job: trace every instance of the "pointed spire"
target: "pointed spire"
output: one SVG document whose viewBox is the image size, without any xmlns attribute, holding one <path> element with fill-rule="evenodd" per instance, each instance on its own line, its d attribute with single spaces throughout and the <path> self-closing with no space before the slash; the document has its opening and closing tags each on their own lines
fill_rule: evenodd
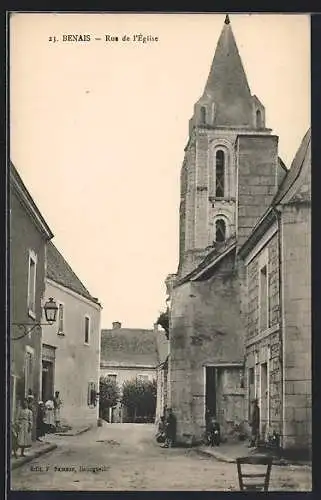
<svg viewBox="0 0 321 500">
<path fill-rule="evenodd" d="M 227 13 L 224 23 L 223 28 L 218 41 L 214 57 L 205 88 L 203 97 L 208 99 L 215 103 L 217 125 L 248 125 L 252 124 L 252 98 L 246 75 L 243 66 L 232 30 L 230 20 Z"/>
</svg>

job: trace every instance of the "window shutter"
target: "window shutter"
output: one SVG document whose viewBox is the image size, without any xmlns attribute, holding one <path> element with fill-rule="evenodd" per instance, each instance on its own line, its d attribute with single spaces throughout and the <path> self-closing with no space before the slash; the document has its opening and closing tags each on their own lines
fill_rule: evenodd
<svg viewBox="0 0 321 500">
<path fill-rule="evenodd" d="M 93 382 L 89 382 L 88 385 L 87 404 L 89 406 L 96 406 L 96 393 L 97 395 L 96 388 L 96 384 Z"/>
</svg>

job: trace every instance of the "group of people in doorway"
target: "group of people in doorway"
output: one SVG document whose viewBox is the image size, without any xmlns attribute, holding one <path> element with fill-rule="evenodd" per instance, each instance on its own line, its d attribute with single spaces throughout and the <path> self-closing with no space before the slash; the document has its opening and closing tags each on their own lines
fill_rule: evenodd
<svg viewBox="0 0 321 500">
<path fill-rule="evenodd" d="M 29 389 L 27 397 L 23 400 L 19 409 L 18 409 L 16 418 L 11 427 L 12 449 L 15 457 L 17 457 L 17 452 L 20 448 L 21 456 L 25 456 L 25 449 L 32 447 L 32 439 L 34 423 L 35 421 L 36 429 L 36 439 L 41 442 L 46 433 L 54 432 L 60 428 L 60 409 L 62 405 L 62 402 L 59 391 L 56 391 L 54 396 L 45 402 L 41 401 L 36 402 L 31 390 Z"/>
<path fill-rule="evenodd" d="M 37 440 L 41 442 L 41 438 L 47 433 L 55 432 L 60 429 L 61 422 L 60 421 L 60 410 L 62 405 L 62 401 L 59 394 L 59 391 L 56 391 L 54 397 L 48 399 L 44 404 L 43 400 L 38 402 L 37 415 L 37 424 L 36 428 Z"/>
<path fill-rule="evenodd" d="M 160 417 L 160 419 L 156 436 L 156 440 L 158 443 L 162 443 L 162 447 L 167 448 L 174 447 L 176 440 L 176 418 L 173 412 L 172 408 L 164 408 L 164 415 Z"/>
<path fill-rule="evenodd" d="M 158 443 L 162 443 L 162 446 L 167 448 L 175 445 L 176 437 L 176 418 L 171 408 L 165 409 L 164 414 L 160 419 L 156 436 L 156 440 Z M 216 416 L 211 414 L 210 410 L 206 410 L 206 422 L 205 441 L 208 446 L 219 446 L 221 442 L 221 432 L 220 425 L 216 418 Z M 251 435 L 249 447 L 257 447 L 259 443 L 260 415 L 260 411 L 257 398 L 252 401 L 252 410 L 250 422 L 251 430 Z"/>
</svg>

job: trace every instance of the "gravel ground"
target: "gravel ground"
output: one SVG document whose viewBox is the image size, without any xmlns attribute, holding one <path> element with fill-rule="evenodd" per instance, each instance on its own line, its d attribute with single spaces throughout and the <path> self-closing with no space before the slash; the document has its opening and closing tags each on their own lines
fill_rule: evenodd
<svg viewBox="0 0 321 500">
<path fill-rule="evenodd" d="M 239 491 L 236 465 L 217 461 L 213 458 L 199 455 L 195 450 L 178 448 L 164 449 L 154 441 L 155 426 L 147 424 L 107 424 L 102 427 L 93 429 L 79 436 L 54 436 L 50 439 L 58 443 L 57 449 L 13 471 L 11 475 L 11 490 L 67 490 L 71 491 L 90 490 L 102 491 L 111 490 L 144 490 L 157 491 L 161 490 L 232 491 Z M 311 491 L 311 466 L 273 466 L 270 483 L 270 491 Z"/>
</svg>

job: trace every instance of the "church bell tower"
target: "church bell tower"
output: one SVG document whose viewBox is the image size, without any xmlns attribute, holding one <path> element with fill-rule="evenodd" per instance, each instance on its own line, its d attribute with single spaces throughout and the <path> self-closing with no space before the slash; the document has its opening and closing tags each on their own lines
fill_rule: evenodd
<svg viewBox="0 0 321 500">
<path fill-rule="evenodd" d="M 256 96 L 251 94 L 250 89 L 233 33 L 229 16 L 227 15 L 218 41 L 215 53 L 203 93 L 194 106 L 194 111 L 189 123 L 189 137 L 181 172 L 180 235 L 180 254 L 179 275 L 185 275 L 198 265 L 211 249 L 220 247 L 228 241 L 238 238 L 238 211 L 240 207 L 238 196 L 241 188 L 239 180 L 240 159 L 239 138 L 243 135 L 249 137 L 262 139 L 269 136 L 267 147 L 270 147 L 271 131 L 265 127 L 265 108 Z M 251 172 L 251 180 L 255 179 L 257 172 Z M 275 184 L 275 172 L 273 172 L 271 182 Z M 243 173 L 248 171 L 243 167 Z M 276 150 L 276 164 L 278 159 Z"/>
</svg>

